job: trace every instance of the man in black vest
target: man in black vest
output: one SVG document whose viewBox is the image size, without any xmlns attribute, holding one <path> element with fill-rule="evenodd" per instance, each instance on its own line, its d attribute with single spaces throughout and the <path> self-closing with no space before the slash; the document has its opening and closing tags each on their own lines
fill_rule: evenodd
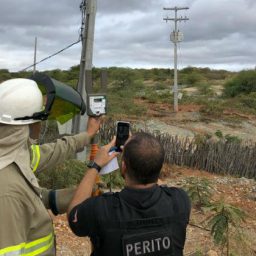
<svg viewBox="0 0 256 256">
<path fill-rule="evenodd" d="M 115 157 L 118 153 L 109 155 L 109 151 L 115 144 L 115 140 L 100 149 L 95 158 L 95 162 L 85 175 L 77 190 L 68 210 L 68 217 L 70 226 L 73 232 L 79 236 L 89 236 L 93 244 L 93 251 L 92 255 L 101 255 L 116 256 L 123 255 L 127 256 L 144 255 L 153 255 L 157 256 L 168 255 L 178 256 L 183 255 L 183 251 L 186 235 L 186 227 L 189 221 L 191 207 L 189 199 L 186 193 L 181 189 L 173 187 L 161 186 L 157 185 L 159 175 L 164 159 L 164 152 L 163 148 L 157 139 L 150 135 L 145 133 L 137 133 L 128 140 L 123 149 L 121 173 L 125 180 L 125 187 L 121 192 L 113 193 L 108 193 L 95 197 L 91 197 L 93 187 L 96 176 L 100 169 Z"/>
</svg>

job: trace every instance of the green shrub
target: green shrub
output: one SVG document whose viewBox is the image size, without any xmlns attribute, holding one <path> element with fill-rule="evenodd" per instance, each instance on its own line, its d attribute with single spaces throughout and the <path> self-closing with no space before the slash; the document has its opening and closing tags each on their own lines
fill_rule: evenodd
<svg viewBox="0 0 256 256">
<path fill-rule="evenodd" d="M 165 90 L 156 90 L 153 88 L 147 88 L 145 91 L 145 95 L 143 96 L 143 100 L 144 99 L 151 103 L 169 103 L 173 101 L 173 97 L 171 91 L 165 88 Z"/>
<path fill-rule="evenodd" d="M 195 85 L 203 80 L 204 80 L 204 76 L 201 73 L 199 69 L 192 67 L 188 67 L 183 69 L 179 72 L 179 80 L 181 84 L 185 84 L 189 86 L 191 86 Z"/>
<path fill-rule="evenodd" d="M 120 171 L 119 169 L 109 174 L 104 175 L 103 174 L 102 179 L 108 189 L 110 190 L 114 188 L 120 188 L 124 187 L 124 180 L 121 175 Z"/>
<path fill-rule="evenodd" d="M 201 207 L 210 205 L 210 199 L 212 195 L 212 188 L 213 190 L 211 183 L 208 179 L 204 178 L 192 177 L 188 178 L 187 177 L 186 182 L 185 189 L 187 192 L 192 202 L 197 208 L 201 208 Z"/>
<path fill-rule="evenodd" d="M 244 95 L 242 95 L 239 97 L 239 101 L 241 102 L 243 106 L 248 108 L 255 109 L 256 109 L 256 92 L 252 92 L 252 93 Z"/>
<path fill-rule="evenodd" d="M 200 83 L 196 86 L 198 89 L 200 94 L 206 96 L 213 96 L 214 94 L 212 89 L 208 83 Z"/>
<path fill-rule="evenodd" d="M 154 85 L 154 89 L 157 90 L 163 90 L 168 88 L 166 84 L 161 83 L 157 83 Z"/>
<path fill-rule="evenodd" d="M 215 135 L 219 138 L 223 138 L 223 133 L 219 130 L 218 129 L 215 133 Z"/>
<path fill-rule="evenodd" d="M 243 93 L 246 94 L 253 92 L 256 92 L 256 71 L 254 70 L 249 70 L 247 71 L 242 71 L 236 76 L 227 82 L 224 86 L 224 96 L 229 97 L 234 97 L 238 95 Z"/>
<path fill-rule="evenodd" d="M 198 83 L 203 80 L 203 76 L 200 74 L 196 73 L 192 73 L 188 75 L 187 78 L 187 83 L 193 85 L 197 84 Z"/>
<path fill-rule="evenodd" d="M 85 164 L 85 163 L 82 162 L 77 160 L 72 159 L 74 160 L 69 160 L 58 166 L 55 169 L 47 170 L 40 172 L 37 176 L 39 180 L 40 186 L 45 187 L 51 189 L 58 189 L 75 186 L 75 185 L 79 184 L 87 168 Z"/>
<path fill-rule="evenodd" d="M 8 70 L 6 69 L 0 69 L 0 83 L 4 81 L 12 78 L 12 77 Z"/>
<path fill-rule="evenodd" d="M 112 116 L 115 115 L 132 115 L 139 116 L 144 114 L 146 110 L 145 106 L 140 106 L 142 105 L 135 104 L 134 99 L 138 90 L 137 88 L 141 86 L 140 82 L 123 88 L 109 88 L 107 92 L 108 98 L 108 115 Z"/>
<path fill-rule="evenodd" d="M 222 132 L 219 130 L 218 129 L 215 133 L 216 136 L 220 139 L 228 143 L 241 143 L 241 139 L 239 137 L 228 134 L 227 134 L 224 136 Z"/>
<path fill-rule="evenodd" d="M 192 255 L 197 256 L 203 256 L 204 255 L 200 249 L 196 249 L 196 252 Z"/>
<path fill-rule="evenodd" d="M 238 143 L 238 144 L 242 142 L 240 141 L 242 141 L 239 137 L 228 134 L 226 134 L 225 137 L 224 137 L 227 143 Z"/>
<path fill-rule="evenodd" d="M 223 113 L 224 109 L 223 103 L 218 100 L 213 100 L 215 101 L 210 101 L 203 106 L 200 110 L 201 113 L 203 114 L 217 118 L 221 117 Z"/>
<path fill-rule="evenodd" d="M 213 237 L 215 243 L 219 245 L 226 246 L 227 252 L 226 250 L 226 255 L 229 256 L 230 254 L 230 239 L 232 234 L 233 236 L 235 232 L 236 233 L 240 234 L 241 232 L 240 227 L 240 223 L 245 221 L 246 214 L 243 210 L 239 208 L 229 204 L 227 204 L 222 200 L 213 204 L 208 209 L 215 212 L 208 221 L 208 225 L 210 226 L 211 230 L 211 234 Z"/>
</svg>

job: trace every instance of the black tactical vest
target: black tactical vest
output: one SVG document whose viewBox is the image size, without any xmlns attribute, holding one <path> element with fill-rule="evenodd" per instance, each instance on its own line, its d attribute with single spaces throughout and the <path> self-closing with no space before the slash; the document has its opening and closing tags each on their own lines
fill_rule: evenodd
<svg viewBox="0 0 256 256">
<path fill-rule="evenodd" d="M 91 237 L 94 249 L 93 256 L 100 256 L 106 255 L 111 256 L 142 256 L 146 255 L 163 256 L 182 256 L 183 247 L 185 239 L 187 220 L 185 213 L 179 206 L 179 202 L 172 192 L 172 188 L 165 187 L 161 187 L 163 193 L 161 200 L 157 203 L 156 207 L 159 208 L 159 217 L 151 217 L 143 218 L 131 207 L 124 202 L 119 193 L 115 194 L 105 194 L 104 196 L 109 198 L 111 201 L 109 210 L 113 219 L 105 221 L 104 216 L 100 216 L 98 223 L 98 235 Z M 171 202 L 172 206 L 171 212 L 167 202 Z M 104 208 L 100 212 L 104 213 Z"/>
</svg>

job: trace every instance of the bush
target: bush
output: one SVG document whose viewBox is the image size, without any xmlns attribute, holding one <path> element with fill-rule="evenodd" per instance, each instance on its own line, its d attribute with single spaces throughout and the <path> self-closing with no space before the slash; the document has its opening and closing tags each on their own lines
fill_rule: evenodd
<svg viewBox="0 0 256 256">
<path fill-rule="evenodd" d="M 165 84 L 161 83 L 156 83 L 154 87 L 155 90 L 163 90 L 168 88 L 169 87 Z"/>
<path fill-rule="evenodd" d="M 256 92 L 256 71 L 254 70 L 250 70 L 248 71 L 244 71 L 240 72 L 237 76 L 225 83 L 224 88 L 224 95 L 227 97 L 234 97 L 240 94 L 248 94 L 252 92 Z"/>
<path fill-rule="evenodd" d="M 223 134 L 220 130 L 217 130 L 215 133 L 216 136 L 220 139 L 227 143 L 236 143 L 240 144 L 241 143 L 241 139 L 239 137 L 228 134 L 227 133 L 224 137 Z"/>
<path fill-rule="evenodd" d="M 45 187 L 49 189 L 58 189 L 70 187 L 74 186 L 80 183 L 81 180 L 84 175 L 86 169 L 87 169 L 86 165 L 82 162 L 77 160 L 72 159 L 72 160 L 65 161 L 64 163 L 58 166 L 54 169 L 48 170 L 38 173 L 37 177 L 38 177 L 40 185 L 40 186 Z"/>
<path fill-rule="evenodd" d="M 215 135 L 219 138 L 223 138 L 223 133 L 219 130 L 218 129 L 215 133 Z"/>
<path fill-rule="evenodd" d="M 171 93 L 168 89 L 156 91 L 151 89 L 147 89 L 145 92 L 145 96 L 143 98 L 147 100 L 151 103 L 169 103 L 173 101 L 173 97 Z"/>
<path fill-rule="evenodd" d="M 199 83 L 197 86 L 198 89 L 200 94 L 206 96 L 213 96 L 214 94 L 212 89 L 208 83 Z"/>
<path fill-rule="evenodd" d="M 107 174 L 103 176 L 102 177 L 103 182 L 105 183 L 107 188 L 111 190 L 113 188 L 122 188 L 124 185 L 124 180 L 121 175 L 119 168 L 117 171 L 116 169 L 116 171 L 109 174 Z"/>
<path fill-rule="evenodd" d="M 218 118 L 222 116 L 224 109 L 223 103 L 222 105 L 220 101 L 210 101 L 210 102 L 203 106 L 200 110 L 201 113 L 206 115 Z"/>
<path fill-rule="evenodd" d="M 12 77 L 8 70 L 6 69 L 0 69 L 0 83 L 4 81 L 12 78 Z"/>
<path fill-rule="evenodd" d="M 191 86 L 195 85 L 199 83 L 203 80 L 205 80 L 205 78 L 202 71 L 200 69 L 193 67 L 189 67 L 182 69 L 180 72 L 179 79 L 181 84 L 185 84 L 189 86 Z"/>
<path fill-rule="evenodd" d="M 113 115 L 132 115 L 139 116 L 144 114 L 146 110 L 145 106 L 138 105 L 134 103 L 134 100 L 136 91 L 131 85 L 130 87 L 117 89 L 113 88 L 108 90 L 108 115 L 112 116 Z"/>
<path fill-rule="evenodd" d="M 239 138 L 239 137 L 228 134 L 226 134 L 225 137 L 226 142 L 229 143 L 233 143 L 240 144 L 242 140 Z"/>
<path fill-rule="evenodd" d="M 185 85 L 191 86 L 195 85 L 203 80 L 203 76 L 200 74 L 196 72 L 192 72 L 192 73 L 181 75 L 180 74 L 180 79 L 182 84 L 187 84 Z"/>
<path fill-rule="evenodd" d="M 256 92 L 252 92 L 252 93 L 244 95 L 241 95 L 239 99 L 239 100 L 242 104 L 245 108 L 246 107 L 253 109 L 256 109 Z"/>
<path fill-rule="evenodd" d="M 209 206 L 213 188 L 210 181 L 207 179 L 206 178 L 190 177 L 191 178 L 187 178 L 186 181 L 185 190 L 187 191 L 188 195 L 190 198 L 195 207 L 199 208 L 199 209 L 204 206 Z"/>
</svg>

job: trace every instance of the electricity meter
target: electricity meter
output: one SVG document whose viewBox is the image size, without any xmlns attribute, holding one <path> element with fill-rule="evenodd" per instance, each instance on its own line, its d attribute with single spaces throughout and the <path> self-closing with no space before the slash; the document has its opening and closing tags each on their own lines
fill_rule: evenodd
<svg viewBox="0 0 256 256">
<path fill-rule="evenodd" d="M 87 94 L 87 115 L 90 116 L 96 116 L 105 115 L 106 113 L 106 95 L 102 94 Z"/>
</svg>

